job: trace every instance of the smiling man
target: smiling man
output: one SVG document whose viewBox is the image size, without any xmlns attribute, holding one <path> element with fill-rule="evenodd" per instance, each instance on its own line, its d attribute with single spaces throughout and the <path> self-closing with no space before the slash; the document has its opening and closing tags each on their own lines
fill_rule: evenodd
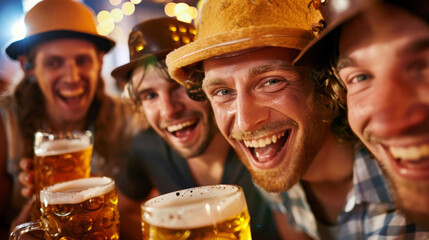
<svg viewBox="0 0 429 240">
<path fill-rule="evenodd" d="M 250 224 L 253 239 L 279 239 L 272 213 L 269 207 L 253 184 L 251 176 L 216 126 L 210 106 L 207 101 L 201 102 L 194 101 L 187 96 L 185 88 L 170 78 L 165 63 L 165 55 L 174 49 L 192 41 L 195 37 L 195 29 L 193 25 L 179 21 L 173 18 L 156 18 L 137 24 L 130 33 L 129 40 L 130 62 L 113 70 L 112 75 L 121 85 L 125 85 L 124 95 L 136 108 L 142 112 L 150 129 L 139 134 L 141 141 L 135 141 L 131 148 L 135 151 L 130 153 L 133 157 L 131 161 L 126 162 L 125 170 L 118 180 L 119 192 L 119 206 L 121 214 L 121 226 L 125 227 L 121 237 L 128 239 L 142 239 L 140 213 L 140 205 L 148 196 L 148 191 L 155 189 L 162 194 L 198 186 L 220 184 L 234 184 L 239 185 L 243 188 L 251 217 Z"/>
<path fill-rule="evenodd" d="M 299 53 L 314 37 L 313 31 L 321 27 L 319 13 L 305 0 L 274 1 L 252 0 L 223 1 L 205 0 L 200 10 L 196 40 L 169 53 L 166 60 L 171 76 L 186 87 L 191 97 L 197 100 L 208 98 L 212 106 L 219 129 L 238 154 L 251 173 L 255 182 L 263 191 L 275 210 L 279 211 L 278 219 L 286 219 L 295 229 L 302 230 L 314 239 L 380 239 L 392 237 L 415 238 L 422 237 L 415 225 L 407 221 L 396 212 L 385 180 L 376 162 L 371 160 L 368 152 L 350 134 L 344 112 L 338 99 L 342 90 L 337 80 L 320 69 L 307 67 L 295 67 L 292 63 Z"/>
<path fill-rule="evenodd" d="M 27 33 L 25 38 L 10 43 L 5 50 L 10 59 L 18 61 L 23 71 L 23 78 L 14 86 L 13 93 L 0 97 L 0 162 L 2 166 L 1 179 L 8 179 L 12 187 L 1 186 L 8 201 L 4 206 L 8 208 L 7 215 L 4 219 L 8 224 L 21 208 L 26 200 L 20 196 L 21 189 L 24 196 L 31 196 L 33 192 L 34 175 L 32 171 L 20 172 L 20 166 L 25 166 L 25 170 L 30 170 L 32 165 L 34 135 L 36 131 L 59 132 L 92 130 L 94 137 L 94 157 L 92 163 L 92 174 L 114 176 L 118 156 L 139 126 L 132 125 L 130 121 L 132 115 L 130 109 L 119 100 L 107 95 L 104 89 L 104 81 L 101 75 L 104 56 L 115 44 L 112 40 L 97 33 L 94 12 L 82 2 L 70 0 L 45 0 L 40 2 L 27 12 L 25 18 Z M 28 187 L 23 188 L 19 181 Z"/>
<path fill-rule="evenodd" d="M 322 36 L 307 49 L 299 60 L 298 65 L 308 61 L 314 51 L 330 50 L 329 44 L 338 44 L 338 50 L 323 54 L 325 56 L 333 55 L 332 64 L 347 91 L 348 116 L 351 128 L 372 152 L 389 177 L 396 197 L 396 204 L 410 219 L 424 223 L 429 226 L 429 99 L 429 28 L 428 24 L 429 8 L 426 1 L 419 0 L 401 1 L 389 1 L 358 2 L 350 1 L 354 7 L 340 11 L 333 16 Z M 332 7 L 332 3 L 321 5 L 321 11 Z M 359 38 L 354 34 L 360 32 Z"/>
</svg>

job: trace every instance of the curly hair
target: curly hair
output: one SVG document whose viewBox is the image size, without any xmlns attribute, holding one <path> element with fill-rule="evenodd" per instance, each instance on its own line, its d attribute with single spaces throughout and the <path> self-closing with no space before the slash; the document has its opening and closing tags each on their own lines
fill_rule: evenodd
<svg viewBox="0 0 429 240">
<path fill-rule="evenodd" d="M 322 113 L 324 121 L 332 121 L 331 130 L 340 141 L 355 143 L 357 138 L 352 131 L 349 126 L 347 118 L 346 93 L 345 86 L 336 77 L 329 64 L 318 67 L 313 67 L 310 71 L 310 77 L 313 85 L 316 98 L 316 101 L 320 101 L 322 96 L 328 97 L 330 101 L 326 109 L 322 110 Z M 184 83 L 187 93 L 191 99 L 198 101 L 205 101 L 207 98 L 202 88 L 202 82 L 205 77 L 202 62 L 196 64 L 185 69 L 188 78 Z"/>
</svg>

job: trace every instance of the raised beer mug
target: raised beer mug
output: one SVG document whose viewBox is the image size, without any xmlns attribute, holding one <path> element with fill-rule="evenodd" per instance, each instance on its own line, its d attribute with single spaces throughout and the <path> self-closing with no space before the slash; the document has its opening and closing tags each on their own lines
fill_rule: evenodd
<svg viewBox="0 0 429 240">
<path fill-rule="evenodd" d="M 141 204 L 142 216 L 142 227 L 143 239 L 157 240 L 160 239 L 201 240 L 210 239 L 233 239 L 246 240 L 251 239 L 250 224 L 249 226 L 250 218 L 244 193 L 241 187 L 236 185 L 223 185 L 217 185 L 197 187 L 173 192 L 153 198 Z"/>
<path fill-rule="evenodd" d="M 105 177 L 92 177 L 59 183 L 52 186 L 47 187 L 40 191 L 41 216 L 38 221 L 25 223 L 17 226 L 12 232 L 9 239 L 12 240 L 18 239 L 24 234 L 31 231 L 40 230 L 44 230 L 44 239 L 90 239 L 94 240 L 101 239 L 107 239 L 112 240 L 119 239 L 119 223 L 118 200 L 115 188 L 115 182 L 111 178 Z"/>
<path fill-rule="evenodd" d="M 34 221 L 38 219 L 40 215 L 40 211 L 38 207 L 38 193 L 45 187 L 61 182 L 82 178 L 86 178 L 90 177 L 91 167 L 91 159 L 93 148 L 93 134 L 89 131 L 82 132 L 77 131 L 73 132 L 48 133 L 38 132 L 35 134 L 34 145 L 34 164 L 35 186 L 35 195 L 34 195 L 36 206 L 33 207 L 32 214 L 32 220 Z"/>
</svg>

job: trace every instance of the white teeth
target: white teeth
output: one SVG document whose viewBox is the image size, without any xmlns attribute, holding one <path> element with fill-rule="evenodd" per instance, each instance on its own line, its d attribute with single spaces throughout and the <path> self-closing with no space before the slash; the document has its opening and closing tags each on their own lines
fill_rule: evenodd
<svg viewBox="0 0 429 240">
<path fill-rule="evenodd" d="M 167 127 L 167 130 L 170 132 L 174 132 L 182 129 L 191 125 L 195 123 L 197 121 L 187 121 L 185 122 L 184 122 L 170 126 Z"/>
<path fill-rule="evenodd" d="M 429 144 L 425 144 L 423 145 L 407 147 L 389 147 L 390 152 L 394 158 L 400 158 L 402 162 L 403 161 L 417 161 L 422 158 L 427 157 L 429 157 Z"/>
<path fill-rule="evenodd" d="M 79 88 L 77 89 L 70 90 L 68 89 L 63 89 L 59 91 L 60 95 L 65 98 L 70 98 L 79 96 L 83 94 L 84 93 L 84 89 L 83 88 Z"/>
<path fill-rule="evenodd" d="M 248 147 L 259 148 L 264 147 L 272 143 L 276 143 L 278 139 L 284 136 L 286 132 L 282 132 L 268 137 L 262 138 L 255 140 L 244 140 L 244 143 L 246 147 Z"/>
</svg>

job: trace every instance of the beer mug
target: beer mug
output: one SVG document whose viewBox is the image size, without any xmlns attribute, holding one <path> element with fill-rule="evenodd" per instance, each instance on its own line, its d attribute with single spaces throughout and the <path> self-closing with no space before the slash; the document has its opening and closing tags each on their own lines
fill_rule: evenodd
<svg viewBox="0 0 429 240">
<path fill-rule="evenodd" d="M 226 239 L 235 239 L 246 240 L 251 239 L 250 224 L 250 218 L 244 193 L 241 187 L 236 185 L 212 185 L 181 190 L 158 196 L 145 202 L 141 206 L 143 239 L 178 239 L 183 240 Z"/>
<path fill-rule="evenodd" d="M 91 158 L 93 146 L 93 137 L 90 131 L 84 132 L 76 132 L 54 133 L 56 134 L 39 132 L 35 133 L 34 151 L 35 158 L 34 165 L 35 180 L 36 186 L 35 185 L 36 192 L 38 192 L 45 187 L 60 182 L 82 178 L 90 177 L 91 165 Z"/>
<path fill-rule="evenodd" d="M 35 133 L 34 150 L 34 163 L 35 185 L 35 195 L 34 195 L 36 206 L 33 207 L 32 214 L 32 220 L 37 220 L 40 215 L 40 211 L 37 206 L 39 201 L 38 194 L 44 187 L 52 185 L 56 183 L 82 178 L 90 177 L 91 167 L 91 158 L 93 147 L 93 137 L 90 131 L 84 132 L 45 133 L 39 132 Z"/>
<path fill-rule="evenodd" d="M 24 223 L 17 226 L 12 232 L 9 239 L 12 240 L 18 239 L 24 234 L 31 231 L 40 230 L 44 230 L 44 239 L 90 239 L 94 240 L 101 239 L 107 239 L 112 240 L 119 239 L 119 214 L 117 206 L 118 200 L 115 188 L 115 182 L 111 178 L 105 177 L 89 177 L 60 183 L 47 187 L 40 191 L 41 215 L 39 221 Z"/>
</svg>

